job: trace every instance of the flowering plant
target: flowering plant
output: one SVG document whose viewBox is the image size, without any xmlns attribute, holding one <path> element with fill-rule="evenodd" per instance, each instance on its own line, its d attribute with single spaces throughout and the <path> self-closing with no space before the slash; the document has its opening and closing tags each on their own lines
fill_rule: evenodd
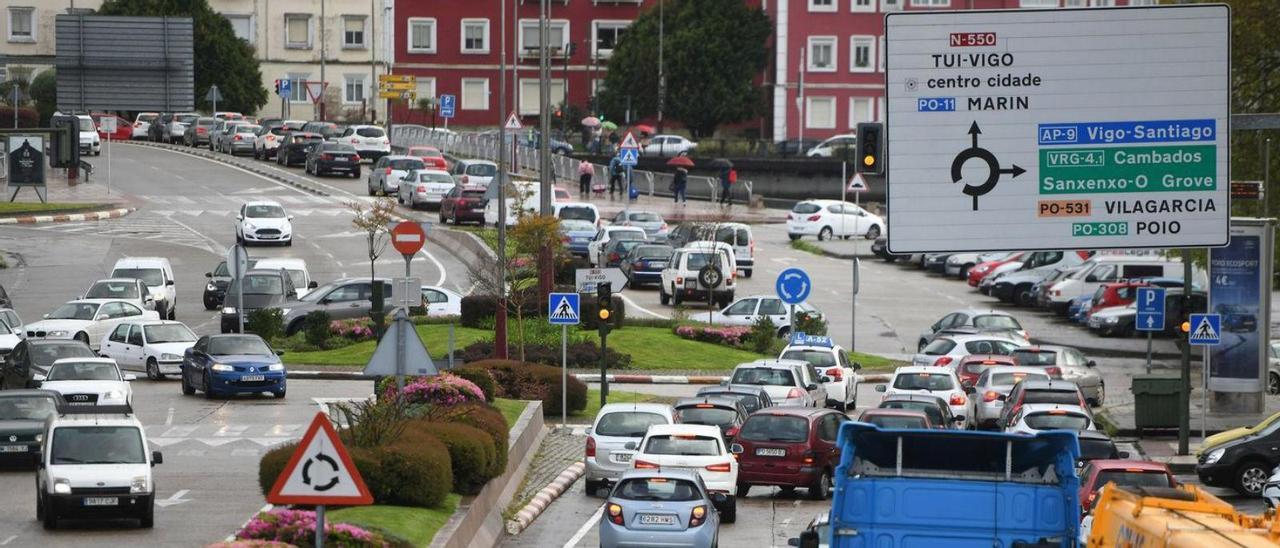
<svg viewBox="0 0 1280 548">
<path fill-rule="evenodd" d="M 725 327 L 681 325 L 674 328 L 674 333 L 679 337 L 686 339 L 738 347 L 742 346 L 744 337 L 750 332 L 751 328 L 744 326 L 723 326 Z"/>
<path fill-rule="evenodd" d="M 313 511 L 279 508 L 257 514 L 236 535 L 236 540 L 251 540 L 276 541 L 303 547 L 309 547 L 314 545 L 316 517 Z M 390 545 L 381 534 L 363 529 L 349 524 L 325 522 L 326 545 L 342 547 L 386 547 Z M 273 546 L 269 544 L 260 546 Z"/>
<path fill-rule="evenodd" d="M 344 337 L 357 341 L 371 340 L 375 338 L 375 332 L 368 318 L 350 320 L 335 320 L 330 323 L 329 328 L 331 334 L 335 336 Z"/>
<path fill-rule="evenodd" d="M 485 403 L 484 392 L 473 381 L 445 372 L 436 375 L 417 377 L 407 382 L 399 396 L 408 404 L 426 404 L 450 407 L 470 402 Z M 384 398 L 391 399 L 397 397 L 397 389 L 393 380 L 384 387 Z"/>
</svg>

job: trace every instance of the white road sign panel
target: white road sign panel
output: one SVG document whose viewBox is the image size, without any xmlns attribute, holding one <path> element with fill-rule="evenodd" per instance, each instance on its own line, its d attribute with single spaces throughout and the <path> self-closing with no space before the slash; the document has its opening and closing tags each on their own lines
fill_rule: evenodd
<svg viewBox="0 0 1280 548">
<path fill-rule="evenodd" d="M 894 252 L 1221 246 L 1228 242 L 1229 199 L 1230 10 L 1225 5 L 1179 5 L 1172 6 L 1086 10 L 1022 10 L 889 13 L 887 17 L 887 154 L 888 246 Z"/>
</svg>

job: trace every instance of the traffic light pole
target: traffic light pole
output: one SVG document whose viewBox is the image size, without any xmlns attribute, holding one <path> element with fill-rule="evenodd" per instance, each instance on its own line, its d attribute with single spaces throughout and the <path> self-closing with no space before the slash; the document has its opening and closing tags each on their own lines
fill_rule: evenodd
<svg viewBox="0 0 1280 548">
<path fill-rule="evenodd" d="M 1178 455 L 1189 455 L 1190 415 L 1190 373 L 1191 347 L 1188 336 L 1184 332 L 1181 351 L 1181 384 L 1179 408 Z M 1192 291 L 1192 260 L 1190 249 L 1186 249 L 1182 258 L 1184 267 L 1183 272 L 1184 277 L 1182 303 L 1182 314 L 1186 315 L 1191 310 L 1190 306 Z"/>
<path fill-rule="evenodd" d="M 612 290 L 611 283 L 606 282 L 597 284 L 597 325 L 600 338 L 600 380 L 601 384 L 600 401 L 602 407 L 607 404 L 609 386 L 607 378 L 607 336 L 610 330 L 609 321 L 611 314 L 611 302 Z"/>
</svg>

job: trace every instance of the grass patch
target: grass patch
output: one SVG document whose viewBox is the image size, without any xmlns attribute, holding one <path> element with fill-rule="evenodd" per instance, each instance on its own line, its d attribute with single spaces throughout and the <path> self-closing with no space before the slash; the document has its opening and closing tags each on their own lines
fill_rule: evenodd
<svg viewBox="0 0 1280 548">
<path fill-rule="evenodd" d="M 502 414 L 506 420 L 510 428 L 513 428 L 518 419 L 526 407 L 528 402 L 521 400 L 514 400 L 502 398 L 495 398 L 493 404 Z"/>
<path fill-rule="evenodd" d="M 491 227 L 459 226 L 454 229 L 472 233 L 479 237 L 491 250 L 497 251 L 498 247 L 498 229 Z M 509 257 L 514 256 L 514 246 L 510 238 L 506 241 L 507 255 Z"/>
<path fill-rule="evenodd" d="M 338 349 L 308 352 L 290 352 L 285 354 L 284 361 L 291 365 L 321 365 L 362 366 L 367 363 L 376 347 L 376 341 L 366 341 Z M 438 360 L 448 355 L 448 336 L 449 326 L 441 324 L 416 325 L 417 333 L 434 359 Z M 492 336 L 491 331 L 455 326 L 455 351 L 484 338 Z"/>
<path fill-rule="evenodd" d="M 853 351 L 848 353 L 850 360 L 861 365 L 863 372 L 872 371 L 891 371 L 897 367 L 909 365 L 907 362 L 894 360 L 881 356 Z"/>
<path fill-rule="evenodd" d="M 429 545 L 434 536 L 456 510 L 461 496 L 450 493 L 440 508 L 422 508 L 380 505 L 352 507 L 327 512 L 327 519 L 333 523 L 347 523 L 367 528 L 375 528 L 405 540 L 414 546 L 423 547 Z"/>
<path fill-rule="evenodd" d="M 110 207 L 115 204 L 91 203 L 63 203 L 59 202 L 41 203 L 11 202 L 0 202 L 0 216 L 11 216 L 31 214 L 69 213 L 74 212 L 95 211 Z"/>
<path fill-rule="evenodd" d="M 677 398 L 637 392 L 621 391 L 611 388 L 609 394 L 608 403 L 674 403 Z M 570 414 L 570 417 L 583 418 L 590 420 L 596 416 L 600 409 L 600 392 L 598 388 L 588 388 L 587 405 L 582 411 Z"/>
<path fill-rule="evenodd" d="M 759 359 L 764 356 L 750 351 L 709 343 L 680 338 L 668 328 L 654 327 L 625 327 L 609 333 L 608 342 L 611 349 L 632 355 L 632 368 L 639 370 L 730 370 L 738 364 Z"/>
<path fill-rule="evenodd" d="M 1119 428 L 1113 421 L 1105 410 L 1098 410 L 1094 412 L 1094 419 L 1096 424 L 1110 437 L 1115 438 L 1119 433 Z"/>
<path fill-rule="evenodd" d="M 826 255 L 825 250 L 814 244 L 801 239 L 791 240 L 789 244 L 792 249 L 822 256 Z"/>
</svg>

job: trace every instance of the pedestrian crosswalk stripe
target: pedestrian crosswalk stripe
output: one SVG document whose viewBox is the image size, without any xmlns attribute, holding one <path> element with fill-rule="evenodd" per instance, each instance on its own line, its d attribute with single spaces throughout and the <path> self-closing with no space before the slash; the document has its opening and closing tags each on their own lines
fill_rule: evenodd
<svg viewBox="0 0 1280 548">
<path fill-rule="evenodd" d="M 1209 319 L 1205 316 L 1196 328 L 1192 338 L 1196 339 L 1211 340 L 1219 339 L 1218 333 L 1214 329 Z"/>
</svg>

